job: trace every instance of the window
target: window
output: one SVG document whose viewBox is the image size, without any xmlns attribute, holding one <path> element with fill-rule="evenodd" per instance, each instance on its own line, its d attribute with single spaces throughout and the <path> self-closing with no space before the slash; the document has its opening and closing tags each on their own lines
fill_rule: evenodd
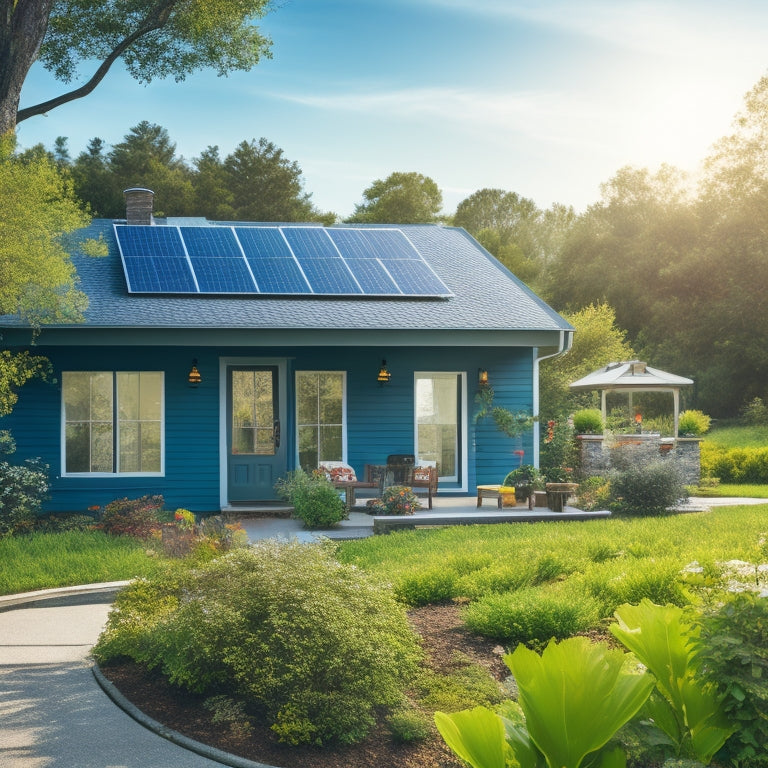
<svg viewBox="0 0 768 768">
<path fill-rule="evenodd" d="M 453 373 L 415 373 L 415 411 L 416 432 L 415 439 L 417 464 L 437 466 L 439 476 L 442 480 L 458 482 L 460 478 L 461 458 L 461 442 L 460 438 L 461 422 L 461 374 Z"/>
<path fill-rule="evenodd" d="M 345 411 L 344 402 L 345 374 L 341 372 L 318 372 L 302 371 L 296 373 L 296 398 L 299 465 L 306 471 L 311 471 L 324 461 L 343 461 L 345 450 Z"/>
<path fill-rule="evenodd" d="M 162 474 L 163 408 L 163 393 L 164 377 L 162 372 L 63 372 L 62 379 L 64 422 L 64 470 L 66 474 Z"/>
</svg>

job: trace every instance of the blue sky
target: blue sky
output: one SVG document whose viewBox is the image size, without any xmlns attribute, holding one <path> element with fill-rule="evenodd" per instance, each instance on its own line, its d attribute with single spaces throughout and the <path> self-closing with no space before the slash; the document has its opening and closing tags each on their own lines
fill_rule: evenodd
<svg viewBox="0 0 768 768">
<path fill-rule="evenodd" d="M 656 169 L 663 161 L 694 173 L 714 141 L 727 133 L 745 95 L 768 70 L 768 4 L 762 0 L 608 0 L 275 0 L 276 7 L 260 24 L 273 41 L 273 56 L 249 72 L 218 79 L 212 72 L 198 72 L 179 85 L 171 80 L 141 86 L 116 67 L 92 95 L 19 124 L 17 135 L 22 148 L 41 142 L 52 148 L 56 136 L 67 136 L 73 157 L 96 135 L 113 145 L 143 119 L 164 126 L 188 161 L 216 143 L 224 156 L 242 141 L 266 136 L 302 167 L 305 188 L 318 208 L 348 216 L 368 185 L 396 171 L 417 171 L 433 178 L 443 192 L 445 213 L 453 213 L 458 202 L 482 187 L 498 187 L 533 199 L 542 208 L 558 202 L 582 209 L 599 199 L 600 187 L 623 165 Z M 24 87 L 22 107 L 56 96 L 63 87 L 36 65 Z M 85 61 L 80 75 L 86 80 L 94 65 Z"/>
</svg>

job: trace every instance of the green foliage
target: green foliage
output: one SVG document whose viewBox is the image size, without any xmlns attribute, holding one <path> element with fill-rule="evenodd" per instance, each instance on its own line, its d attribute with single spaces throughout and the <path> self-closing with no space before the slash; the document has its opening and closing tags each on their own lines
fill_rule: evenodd
<svg viewBox="0 0 768 768">
<path fill-rule="evenodd" d="M 449 660 L 448 673 L 439 673 L 428 668 L 421 670 L 417 679 L 416 688 L 420 706 L 429 710 L 456 711 L 478 704 L 489 706 L 497 705 L 502 701 L 501 686 L 489 673 L 485 667 L 473 662 L 463 654 L 455 652 Z"/>
<path fill-rule="evenodd" d="M 396 743 L 405 744 L 423 741 L 430 737 L 432 731 L 429 722 L 424 714 L 414 709 L 403 708 L 395 711 L 387 717 L 387 726 L 392 740 Z"/>
<path fill-rule="evenodd" d="M 573 480 L 574 474 L 577 470 L 579 461 L 579 449 L 575 439 L 574 429 L 566 418 L 560 419 L 549 419 L 546 424 L 546 432 L 543 436 L 540 452 L 540 465 L 547 482 L 569 482 Z"/>
<path fill-rule="evenodd" d="M 385 180 L 377 179 L 363 193 L 364 202 L 355 206 L 355 214 L 346 221 L 350 223 L 385 223 L 418 224 L 432 223 L 438 218 L 442 205 L 442 194 L 434 180 L 421 174 L 413 172 L 396 172 L 389 175 Z"/>
<path fill-rule="evenodd" d="M 542 476 L 538 469 L 532 465 L 523 465 L 518 468 L 508 473 L 504 479 L 502 485 L 512 487 L 526 487 L 531 488 L 538 487 L 542 484 L 543 480 Z"/>
<path fill-rule="evenodd" d="M 705 440 L 701 445 L 701 463 L 702 475 L 708 477 L 717 477 L 722 483 L 748 484 L 768 484 L 768 448 L 722 448 Z"/>
<path fill-rule="evenodd" d="M 13 353 L 7 350 L 0 350 L 0 416 L 9 415 L 18 399 L 17 389 L 33 378 L 39 378 L 45 381 L 50 379 L 52 369 L 47 357 L 29 355 L 28 351 Z"/>
<path fill-rule="evenodd" d="M 656 679 L 656 694 L 648 700 L 648 714 L 656 725 L 669 737 L 676 751 L 676 757 L 694 757 L 707 765 L 727 740 L 733 729 L 728 723 L 717 690 L 701 678 L 701 657 L 696 645 L 698 631 L 694 624 L 684 616 L 682 609 L 671 605 L 659 606 L 644 598 L 639 605 L 622 605 L 615 613 L 617 623 L 610 625 L 610 632 L 638 657 Z"/>
<path fill-rule="evenodd" d="M 247 549 L 239 549 L 199 567 L 187 566 L 174 589 L 168 589 L 169 579 L 147 583 L 134 600 L 121 600 L 94 652 L 101 662 L 114 658 L 116 650 L 163 672 L 173 684 L 195 692 L 224 694 L 244 702 L 246 709 L 261 712 L 281 741 L 292 743 L 356 742 L 365 736 L 373 722 L 374 708 L 401 706 L 404 687 L 412 680 L 421 654 L 402 605 L 398 604 L 387 587 L 356 569 L 336 562 L 328 546 L 266 539 Z M 162 617 L 157 603 L 163 598 L 168 609 Z"/>
<path fill-rule="evenodd" d="M 564 312 L 563 317 L 574 326 L 573 346 L 567 354 L 542 361 L 540 368 L 540 401 L 542 418 L 562 420 L 576 409 L 594 407 L 597 393 L 574 393 L 568 388 L 571 383 L 613 361 L 630 360 L 635 358 L 634 352 L 625 338 L 625 332 L 618 327 L 615 310 L 605 303 L 593 303 L 576 312 Z M 568 306 L 567 301 L 556 305 L 560 307 Z"/>
<path fill-rule="evenodd" d="M 768 739 L 768 599 L 750 592 L 742 592 L 728 596 L 724 602 L 706 611 L 700 620 L 700 636 L 697 648 L 704 678 L 715 686 L 722 699 L 723 711 L 737 729 L 717 754 L 718 763 L 756 768 L 768 765 L 768 754 L 765 749 Z"/>
<path fill-rule="evenodd" d="M 597 622 L 596 604 L 586 596 L 577 600 L 575 595 L 564 592 L 553 592 L 529 588 L 505 593 L 491 593 L 474 601 L 465 609 L 463 619 L 470 629 L 484 636 L 499 640 L 511 645 L 521 643 L 534 647 L 542 647 L 551 639 L 563 639 L 587 629 Z"/>
<path fill-rule="evenodd" d="M 118 499 L 106 505 L 99 516 L 99 523 L 101 528 L 105 533 L 118 536 L 123 535 L 131 536 L 142 539 L 147 539 L 160 528 L 158 515 L 163 506 L 164 501 L 161 495 L 151 496 L 147 495 L 140 498 L 131 500 L 127 498 Z"/>
<path fill-rule="evenodd" d="M 534 419 L 531 413 L 525 410 L 511 411 L 500 406 L 494 405 L 495 393 L 492 387 L 486 386 L 479 389 L 475 397 L 475 401 L 478 405 L 478 409 L 474 416 L 475 422 L 490 416 L 498 430 L 509 437 L 518 437 L 532 427 Z"/>
<path fill-rule="evenodd" d="M 754 397 L 740 409 L 739 413 L 740 419 L 745 425 L 756 426 L 768 426 L 768 408 L 762 398 L 758 397 Z"/>
<path fill-rule="evenodd" d="M 577 493 L 576 507 L 585 511 L 590 511 L 607 509 L 610 501 L 610 480 L 602 476 L 592 476 L 581 479 Z"/>
<path fill-rule="evenodd" d="M 385 515 L 410 515 L 422 507 L 417 496 L 413 493 L 412 488 L 405 486 L 391 486 L 383 490 L 380 499 L 375 500 L 369 505 L 369 509 L 376 514 Z"/>
<path fill-rule="evenodd" d="M 711 418 L 699 410 L 687 410 L 680 413 L 678 423 L 678 431 L 681 436 L 691 435 L 696 436 L 702 435 L 709 430 L 711 422 Z"/>
<path fill-rule="evenodd" d="M 395 583 L 395 593 L 400 600 L 409 605 L 416 606 L 444 602 L 455 596 L 456 588 L 456 574 L 452 571 L 439 566 L 434 566 L 421 569 L 403 574 Z"/>
<path fill-rule="evenodd" d="M 624 765 L 623 755 L 609 744 L 617 731 L 639 711 L 654 685 L 652 677 L 639 671 L 628 654 L 580 637 L 547 644 L 541 656 L 521 646 L 505 657 L 519 687 L 519 704 L 524 720 L 508 705 L 503 718 L 483 707 L 454 714 L 436 713 L 435 722 L 443 738 L 456 754 L 475 768 L 503 768 L 511 764 L 512 756 L 520 768 L 542 768 L 545 764 L 551 767 L 576 768 L 585 765 Z"/>
<path fill-rule="evenodd" d="M 60 514 L 43 517 L 38 517 L 35 521 L 34 530 L 38 532 L 53 533 L 72 531 L 85 531 L 95 529 L 95 519 L 89 515 L 75 514 Z"/>
<path fill-rule="evenodd" d="M 48 497 L 49 486 L 48 467 L 36 460 L 26 460 L 23 465 L 15 465 L 0 460 L 0 537 L 29 532 L 34 526 L 36 517 L 40 511 L 44 500 Z"/>
<path fill-rule="evenodd" d="M 595 409 L 582 409 L 573 413 L 573 428 L 577 434 L 602 434 L 604 426 L 601 410 Z"/>
<path fill-rule="evenodd" d="M 686 496 L 685 487 L 679 470 L 673 462 L 660 460 L 629 466 L 625 469 L 612 473 L 610 488 L 610 507 L 613 513 L 624 515 L 643 515 L 647 516 L 662 515 Z"/>
<path fill-rule="evenodd" d="M 345 512 L 342 500 L 332 483 L 319 473 L 309 474 L 300 469 L 289 472 L 275 484 L 275 489 L 279 496 L 294 506 L 294 516 L 302 520 L 307 528 L 325 528 L 335 525 L 343 519 Z"/>
</svg>

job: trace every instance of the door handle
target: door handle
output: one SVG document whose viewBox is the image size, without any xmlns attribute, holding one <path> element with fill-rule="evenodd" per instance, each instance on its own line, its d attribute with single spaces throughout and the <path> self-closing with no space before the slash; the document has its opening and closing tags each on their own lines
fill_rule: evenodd
<svg viewBox="0 0 768 768">
<path fill-rule="evenodd" d="M 280 446 L 281 433 L 280 420 L 276 419 L 273 424 L 273 438 L 274 448 L 278 449 Z"/>
</svg>

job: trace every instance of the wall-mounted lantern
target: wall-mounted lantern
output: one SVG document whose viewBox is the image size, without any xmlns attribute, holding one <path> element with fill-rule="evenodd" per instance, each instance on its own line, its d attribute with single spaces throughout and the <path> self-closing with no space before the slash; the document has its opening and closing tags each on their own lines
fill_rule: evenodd
<svg viewBox="0 0 768 768">
<path fill-rule="evenodd" d="M 383 359 L 377 376 L 377 380 L 381 386 L 390 382 L 391 377 L 391 373 L 387 369 L 387 365 L 386 360 Z"/>
<path fill-rule="evenodd" d="M 201 375 L 197 367 L 198 362 L 196 358 L 192 362 L 192 366 L 190 371 L 188 375 L 188 382 L 190 387 L 195 388 L 201 383 L 202 379 Z"/>
<path fill-rule="evenodd" d="M 483 368 L 478 368 L 478 386 L 481 388 L 487 387 L 489 383 L 487 370 Z"/>
</svg>

